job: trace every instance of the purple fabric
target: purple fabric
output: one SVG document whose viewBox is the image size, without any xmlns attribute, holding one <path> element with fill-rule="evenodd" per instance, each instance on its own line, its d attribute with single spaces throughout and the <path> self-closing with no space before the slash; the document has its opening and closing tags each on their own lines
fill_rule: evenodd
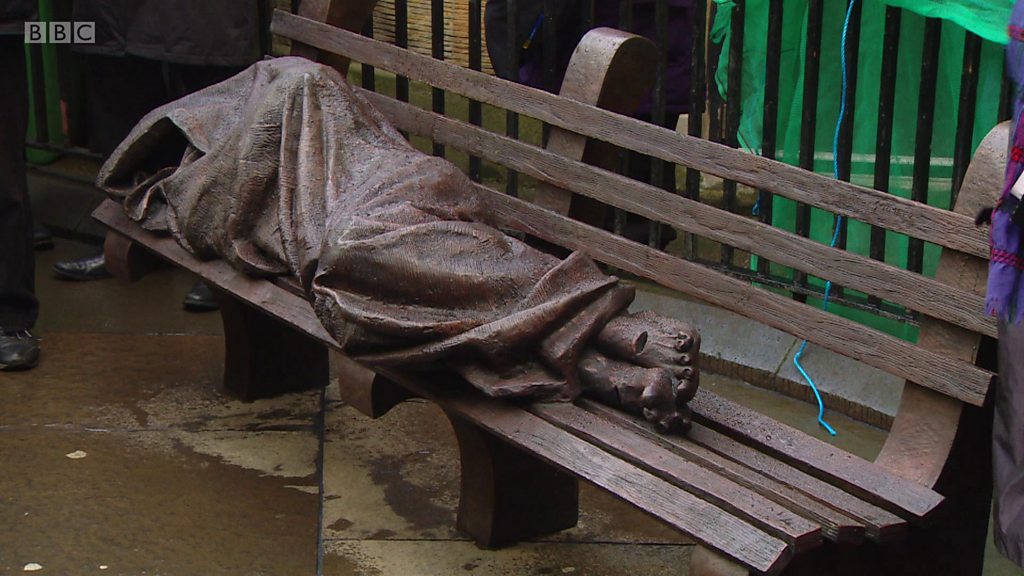
<svg viewBox="0 0 1024 576">
<path fill-rule="evenodd" d="M 991 231 L 991 256 L 986 307 L 988 312 L 1006 321 L 1020 322 L 1024 313 L 1024 290 L 1021 285 L 1024 268 L 1024 252 L 1022 248 L 1022 229 L 1011 221 L 1009 208 L 1016 200 L 1010 196 L 1010 189 L 1024 172 L 1024 130 L 1021 125 L 1024 101 L 1021 97 L 1024 92 L 1024 0 L 1019 0 L 1014 7 L 1009 30 L 1010 40 L 1007 50 L 1007 64 L 1009 73 L 1015 82 L 1016 92 L 1014 121 L 1015 125 L 1009 161 L 1007 167 L 1004 189 L 993 215 Z"/>
</svg>

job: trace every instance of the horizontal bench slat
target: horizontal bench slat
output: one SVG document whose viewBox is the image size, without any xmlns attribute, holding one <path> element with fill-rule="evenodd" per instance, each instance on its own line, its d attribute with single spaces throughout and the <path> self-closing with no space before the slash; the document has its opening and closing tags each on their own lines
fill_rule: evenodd
<svg viewBox="0 0 1024 576">
<path fill-rule="evenodd" d="M 380 94 L 360 89 L 361 93 L 394 124 L 401 129 L 494 161 L 536 178 L 625 210 L 765 257 L 771 261 L 805 271 L 843 286 L 864 292 L 991 337 L 997 337 L 998 330 L 994 319 L 984 313 L 984 298 L 980 295 L 853 253 L 837 249 L 736 214 L 667 192 L 662 189 L 546 151 L 456 120 L 428 112 Z"/>
<path fill-rule="evenodd" d="M 825 504 L 836 508 L 864 523 L 867 528 L 867 535 L 870 539 L 883 543 L 894 541 L 902 537 L 907 531 L 907 521 L 892 513 L 785 463 L 700 424 L 695 423 L 687 438 L 717 453 L 730 458 L 777 481 L 799 490 Z M 667 442 L 674 442 L 674 438 L 666 438 Z"/>
<path fill-rule="evenodd" d="M 697 540 L 758 571 L 775 574 L 782 570 L 793 556 L 793 549 L 783 541 L 732 515 L 716 506 L 633 465 L 507 402 L 486 398 L 479 394 L 449 393 L 438 391 L 404 375 L 384 373 L 419 395 L 457 413 L 477 425 L 561 468 L 579 476 L 618 497 L 637 506 L 663 521 L 682 530 Z"/>
<path fill-rule="evenodd" d="M 272 31 L 283 36 L 387 70 L 476 100 L 524 114 L 565 129 L 766 191 L 858 220 L 984 258 L 989 254 L 987 234 L 973 225 L 972 218 L 809 172 L 793 166 L 746 153 L 607 111 L 411 52 L 340 29 L 277 10 L 273 17 Z"/>
<path fill-rule="evenodd" d="M 502 225 L 573 250 L 584 252 L 600 261 L 693 297 L 748 317 L 862 362 L 976 406 L 983 404 L 994 374 L 965 362 L 948 358 L 860 324 L 753 286 L 748 283 L 576 221 L 480 185 L 476 186 L 495 220 Z"/>
<path fill-rule="evenodd" d="M 925 486 L 904 479 L 879 466 L 787 426 L 760 413 L 701 389 L 690 404 L 694 412 L 694 419 L 721 433 L 761 450 L 809 474 L 835 484 L 855 495 L 909 520 L 919 521 L 930 516 L 943 500 L 942 496 Z"/>
<path fill-rule="evenodd" d="M 649 422 L 587 399 L 582 399 L 577 402 L 583 408 L 626 427 L 650 441 L 681 453 L 752 489 L 759 491 L 765 496 L 801 510 L 821 523 L 829 538 L 844 543 L 856 543 L 864 536 L 854 529 L 862 530 L 871 540 L 882 543 L 894 542 L 906 533 L 907 522 L 901 518 L 851 494 L 697 423 L 693 423 L 690 431 L 683 437 L 658 433 Z"/>
<path fill-rule="evenodd" d="M 822 541 L 821 525 L 817 522 L 810 520 L 746 487 L 681 455 L 656 444 L 638 443 L 636 435 L 615 423 L 590 413 L 573 404 L 561 403 L 534 403 L 527 409 L 546 421 L 637 466 L 746 520 L 793 545 L 797 553 L 818 546 Z"/>
</svg>

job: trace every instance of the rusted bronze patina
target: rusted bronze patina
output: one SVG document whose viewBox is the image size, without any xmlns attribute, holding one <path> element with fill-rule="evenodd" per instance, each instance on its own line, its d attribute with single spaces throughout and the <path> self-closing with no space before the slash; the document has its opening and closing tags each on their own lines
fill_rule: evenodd
<svg viewBox="0 0 1024 576">
<path fill-rule="evenodd" d="M 154 110 L 141 121 L 101 170 L 99 184 L 123 203 L 130 217 L 149 230 L 166 232 L 200 258 L 223 258 L 241 271 L 256 275 L 292 275 L 300 281 L 320 320 L 349 356 L 368 366 L 456 370 L 475 386 L 491 396 L 568 400 L 583 392 L 643 415 L 666 430 L 683 431 L 689 425 L 687 403 L 697 388 L 699 335 L 687 324 L 648 313 L 626 314 L 634 293 L 579 252 L 560 260 L 496 229 L 486 198 L 474 192 L 470 180 L 448 161 L 418 152 L 332 69 L 300 58 L 279 58 L 257 64 L 232 79 Z"/>
</svg>

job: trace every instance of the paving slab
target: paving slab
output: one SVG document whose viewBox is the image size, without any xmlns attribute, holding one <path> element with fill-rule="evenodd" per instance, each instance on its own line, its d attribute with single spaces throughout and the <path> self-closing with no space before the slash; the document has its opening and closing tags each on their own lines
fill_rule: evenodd
<svg viewBox="0 0 1024 576">
<path fill-rule="evenodd" d="M 20 574 L 29 562 L 42 566 L 41 574 L 238 574 L 315 574 L 316 562 L 318 496 L 291 486 L 312 480 L 281 477 L 223 462 L 220 458 L 179 445 L 171 432 L 98 432 L 38 428 L 0 431 L 0 451 L 4 456 L 4 472 L 0 476 L 0 574 Z"/>
<path fill-rule="evenodd" d="M 37 295 L 41 303 L 37 331 L 44 335 L 55 331 L 72 332 L 137 334 L 186 334 L 219 335 L 223 333 L 220 317 L 218 313 L 195 313 L 184 311 L 180 302 L 196 280 L 194 276 L 181 270 L 169 268 L 159 270 L 132 284 L 123 283 L 113 278 L 86 282 L 57 280 L 50 269 L 56 261 L 94 255 L 99 247 L 58 238 L 55 249 L 36 253 Z"/>
<path fill-rule="evenodd" d="M 402 404 L 379 420 L 371 420 L 345 405 L 335 405 L 327 412 L 324 457 L 324 537 L 330 539 L 414 540 L 464 540 L 468 538 L 454 529 L 458 500 L 459 472 L 458 448 L 449 424 L 442 411 L 434 405 L 423 401 L 413 401 Z M 570 542 L 668 543 L 690 543 L 688 539 L 604 492 L 585 484 L 581 488 L 581 517 L 577 527 L 543 539 Z"/>
<path fill-rule="evenodd" d="M 50 426 L 78 426 L 113 429 L 250 430 L 312 430 L 314 418 L 319 410 L 320 392 L 316 390 L 249 402 L 232 398 L 221 391 L 223 364 L 223 338 L 216 336 L 194 336 L 99 334 L 57 332 L 43 337 L 43 361 L 35 370 L 3 374 L 0 407 L 0 427 L 33 425 Z"/>
<path fill-rule="evenodd" d="M 809 344 L 801 358 L 801 364 L 827 400 L 826 405 L 864 421 L 882 425 L 897 414 L 905 380 L 842 355 L 834 353 L 814 345 Z M 796 349 L 787 355 L 777 376 L 780 381 L 799 391 L 794 392 L 810 401 L 809 388 L 793 362 Z"/>
<path fill-rule="evenodd" d="M 326 542 L 323 576 L 425 576 L 462 574 L 478 576 L 532 575 L 629 576 L 685 576 L 693 546 L 677 545 L 546 543 L 527 543 L 497 551 L 480 550 L 468 542 L 381 541 L 369 540 L 334 540 Z"/>
</svg>

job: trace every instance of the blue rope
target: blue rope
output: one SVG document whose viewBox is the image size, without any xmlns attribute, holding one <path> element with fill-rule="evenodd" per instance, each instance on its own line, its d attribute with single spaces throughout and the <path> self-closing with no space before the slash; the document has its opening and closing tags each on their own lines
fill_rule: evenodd
<svg viewBox="0 0 1024 576">
<path fill-rule="evenodd" d="M 856 0 L 850 0 L 844 22 L 841 40 L 841 69 L 842 75 L 841 104 L 833 139 L 833 177 L 839 179 L 840 175 L 839 162 L 839 141 L 842 123 L 847 113 L 848 81 L 847 45 L 849 25 Z M 825 406 L 817 386 L 800 362 L 808 344 L 808 340 L 804 340 L 794 357 L 794 365 L 809 385 L 817 401 L 818 407 L 818 423 L 831 435 L 835 436 L 837 433 L 824 419 Z M 836 215 L 830 248 L 837 245 L 843 220 L 842 215 Z M 827 311 L 833 282 L 827 281 L 825 287 L 823 302 L 823 310 Z"/>
</svg>

